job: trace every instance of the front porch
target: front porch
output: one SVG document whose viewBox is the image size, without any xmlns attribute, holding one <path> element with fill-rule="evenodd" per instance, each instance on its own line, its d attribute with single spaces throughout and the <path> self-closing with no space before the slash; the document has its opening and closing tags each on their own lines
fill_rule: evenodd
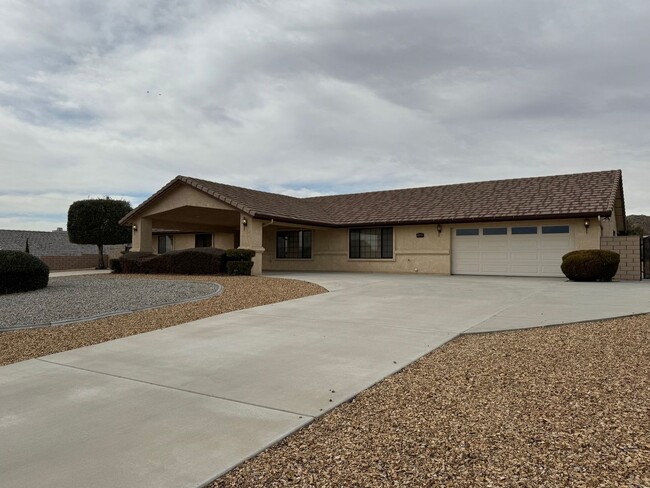
<svg viewBox="0 0 650 488">
<path fill-rule="evenodd" d="M 249 215 L 244 212 L 185 185 L 178 185 L 165 190 L 165 198 L 158 198 L 143 205 L 137 215 L 130 219 L 132 231 L 132 251 L 137 252 L 158 253 L 200 247 L 211 247 L 223 249 L 237 248 L 254 250 L 255 254 L 252 274 L 262 274 L 262 254 L 264 250 L 262 239 L 262 230 L 264 222 Z"/>
</svg>

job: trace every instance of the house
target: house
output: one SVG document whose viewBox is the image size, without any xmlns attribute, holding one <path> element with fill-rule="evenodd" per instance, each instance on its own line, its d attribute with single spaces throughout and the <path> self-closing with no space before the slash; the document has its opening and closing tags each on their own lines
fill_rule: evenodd
<svg viewBox="0 0 650 488">
<path fill-rule="evenodd" d="M 256 251 L 253 273 L 271 270 L 393 272 L 522 276 L 561 276 L 561 256 L 574 249 L 601 249 L 601 238 L 625 234 L 625 212 L 621 170 L 480 182 L 307 198 L 299 198 L 233 186 L 179 175 L 122 219 L 121 223 L 133 226 L 133 251 L 161 253 L 170 250 L 196 247 L 245 248 Z"/>
<path fill-rule="evenodd" d="M 24 251 L 28 241 L 30 254 L 38 257 L 42 260 L 53 270 L 59 270 L 93 268 L 97 266 L 98 258 L 97 246 L 93 245 L 74 244 L 69 241 L 68 233 L 61 228 L 51 231 L 0 230 L 0 250 L 11 250 Z M 128 244 L 121 245 L 104 245 L 105 260 L 111 257 L 118 257 Z"/>
</svg>

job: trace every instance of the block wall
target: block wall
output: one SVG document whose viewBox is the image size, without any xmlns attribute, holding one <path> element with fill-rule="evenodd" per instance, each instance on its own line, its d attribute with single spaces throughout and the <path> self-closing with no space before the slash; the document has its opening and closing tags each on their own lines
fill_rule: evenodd
<svg viewBox="0 0 650 488">
<path fill-rule="evenodd" d="M 619 236 L 615 237 L 601 237 L 601 249 L 613 251 L 619 254 L 621 258 L 619 268 L 614 280 L 629 281 L 636 281 L 641 280 L 641 244 L 639 236 Z"/>
<path fill-rule="evenodd" d="M 98 264 L 98 254 L 82 254 L 84 255 L 70 256 L 37 256 L 48 265 L 51 271 L 71 270 L 78 269 L 96 268 Z M 108 262 L 109 256 L 105 254 L 104 258 L 106 267 L 108 268 Z"/>
</svg>

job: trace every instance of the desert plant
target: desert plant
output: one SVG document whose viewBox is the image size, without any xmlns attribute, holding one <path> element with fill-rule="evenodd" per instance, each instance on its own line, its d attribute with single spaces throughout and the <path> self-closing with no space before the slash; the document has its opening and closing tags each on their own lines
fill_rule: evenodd
<svg viewBox="0 0 650 488">
<path fill-rule="evenodd" d="M 70 242 L 78 244 L 90 244 L 97 245 L 99 257 L 98 262 L 98 268 L 105 269 L 103 246 L 113 244 L 124 244 L 131 241 L 131 228 L 119 225 L 119 220 L 132 210 L 130 203 L 123 200 L 114 200 L 107 197 L 102 199 L 91 199 L 76 201 L 69 207 L 67 229 Z"/>
<path fill-rule="evenodd" d="M 619 254 L 612 251 L 594 249 L 590 250 L 582 250 L 569 252 L 563 256 L 561 268 L 566 277 L 573 281 L 611 281 L 618 269 L 620 258 Z"/>
<path fill-rule="evenodd" d="M 0 251 L 0 295 L 5 294 L 35 290 L 46 287 L 49 280 L 49 268 L 43 261 L 32 255 L 19 251 Z"/>
</svg>

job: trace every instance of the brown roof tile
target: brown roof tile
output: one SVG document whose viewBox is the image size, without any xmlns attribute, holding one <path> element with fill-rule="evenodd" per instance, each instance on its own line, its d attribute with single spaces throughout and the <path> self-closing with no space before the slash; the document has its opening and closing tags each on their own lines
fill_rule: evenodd
<svg viewBox="0 0 650 488">
<path fill-rule="evenodd" d="M 333 226 L 478 221 L 555 217 L 611 215 L 617 190 L 622 183 L 620 170 L 480 182 L 307 198 L 298 198 L 228 185 L 183 176 L 179 176 L 124 218 L 125 223 L 142 207 L 177 181 L 186 183 L 252 216 L 282 221 Z"/>
</svg>

